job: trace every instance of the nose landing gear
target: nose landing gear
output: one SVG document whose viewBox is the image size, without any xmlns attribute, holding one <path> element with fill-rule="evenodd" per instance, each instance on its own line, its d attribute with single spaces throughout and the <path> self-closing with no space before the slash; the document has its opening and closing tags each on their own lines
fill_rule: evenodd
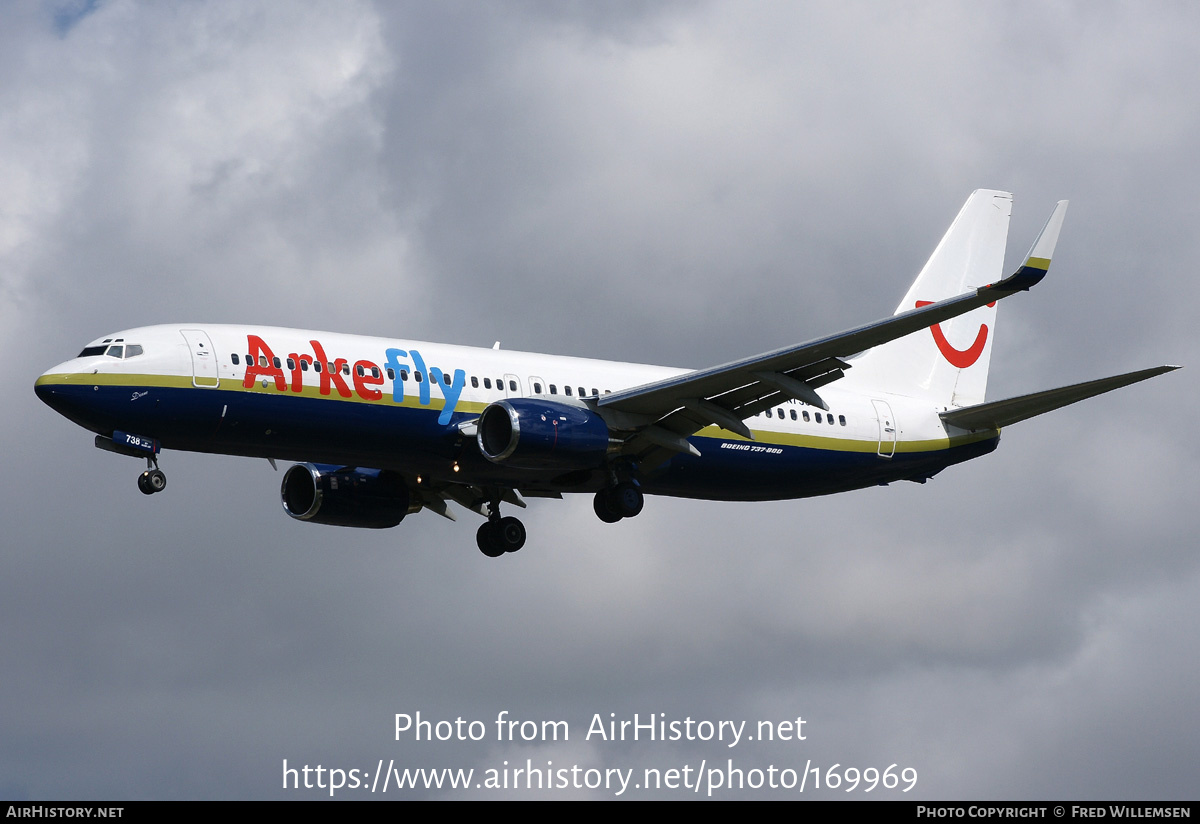
<svg viewBox="0 0 1200 824">
<path fill-rule="evenodd" d="M 164 472 L 158 468 L 156 458 L 147 458 L 147 469 L 142 472 L 137 481 L 139 490 L 144 494 L 149 495 L 162 491 L 166 485 L 166 477 Z"/>
<path fill-rule="evenodd" d="M 166 485 L 166 474 L 158 468 L 157 455 L 160 449 L 159 443 L 156 439 L 120 431 L 114 431 L 111 438 L 98 433 L 95 438 L 95 446 L 106 451 L 138 458 L 144 457 L 146 461 L 146 468 L 140 475 L 137 482 L 139 490 L 144 494 L 149 495 L 162 491 Z M 139 396 L 135 392 L 135 398 Z"/>
</svg>

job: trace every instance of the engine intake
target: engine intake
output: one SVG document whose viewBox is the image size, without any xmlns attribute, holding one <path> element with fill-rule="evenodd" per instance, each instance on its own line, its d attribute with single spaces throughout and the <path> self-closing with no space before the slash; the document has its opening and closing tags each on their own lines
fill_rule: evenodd
<svg viewBox="0 0 1200 824">
<path fill-rule="evenodd" d="M 578 470 L 601 467 L 610 448 L 609 429 L 601 418 L 586 408 L 538 399 L 518 398 L 496 401 L 485 408 L 477 424 L 477 443 L 483 455 L 494 463 L 526 469 Z"/>
<path fill-rule="evenodd" d="M 405 515 L 421 509 L 420 502 L 414 502 L 411 493 L 399 475 L 391 471 L 350 467 L 341 467 L 311 464 L 295 464 L 285 473 L 281 486 L 282 505 L 287 515 L 298 520 L 328 525 L 368 528 L 386 528 L 398 525 Z"/>
</svg>

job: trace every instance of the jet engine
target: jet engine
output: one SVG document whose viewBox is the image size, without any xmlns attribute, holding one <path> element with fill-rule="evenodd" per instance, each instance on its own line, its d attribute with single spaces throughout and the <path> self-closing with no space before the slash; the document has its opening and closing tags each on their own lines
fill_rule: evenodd
<svg viewBox="0 0 1200 824">
<path fill-rule="evenodd" d="M 416 502 L 400 476 L 393 472 L 355 467 L 341 467 L 313 464 L 295 464 L 285 473 L 281 486 L 282 505 L 286 513 L 294 519 L 320 524 L 366 528 L 383 528 L 397 526 L 405 515 L 421 509 L 420 503 Z"/>
<path fill-rule="evenodd" d="M 566 471 L 600 467 L 611 447 L 608 426 L 598 415 L 585 407 L 532 398 L 515 398 L 494 402 L 484 409 L 477 424 L 477 443 L 483 455 L 494 463 L 525 469 Z"/>
</svg>

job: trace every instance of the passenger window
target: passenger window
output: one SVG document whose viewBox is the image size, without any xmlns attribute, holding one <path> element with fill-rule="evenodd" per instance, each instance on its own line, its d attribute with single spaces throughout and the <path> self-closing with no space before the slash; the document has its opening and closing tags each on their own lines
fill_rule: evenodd
<svg viewBox="0 0 1200 824">
<path fill-rule="evenodd" d="M 810 415 L 808 411 L 804 410 L 802 414 L 803 421 L 808 422 L 810 421 Z"/>
<path fill-rule="evenodd" d="M 550 394 L 553 395 L 557 394 L 556 384 L 550 384 L 549 386 Z"/>
<path fill-rule="evenodd" d="M 239 365 L 240 362 L 238 354 L 234 353 L 231 356 L 231 360 L 233 365 Z"/>
<path fill-rule="evenodd" d="M 542 394 L 542 384 L 539 382 L 534 382 L 534 394 Z"/>
<path fill-rule="evenodd" d="M 342 369 L 343 375 L 348 376 L 350 375 L 350 368 L 348 363 L 344 364 Z"/>
<path fill-rule="evenodd" d="M 362 365 L 358 364 L 355 368 L 356 369 L 356 373 L 358 377 L 365 377 L 365 371 Z"/>
<path fill-rule="evenodd" d="M 277 369 L 281 368 L 281 362 L 279 357 L 275 356 L 273 359 L 273 366 Z"/>
<path fill-rule="evenodd" d="M 391 367 L 387 367 L 386 371 L 387 377 L 389 381 L 395 381 L 395 375 L 394 371 Z"/>
<path fill-rule="evenodd" d="M 565 387 L 564 385 L 564 394 L 568 396 L 572 396 L 572 388 L 570 385 L 566 385 Z"/>
<path fill-rule="evenodd" d="M 591 395 L 596 396 L 600 395 L 599 394 L 598 390 L 596 388 L 592 388 L 591 393 Z"/>
<path fill-rule="evenodd" d="M 288 356 L 287 361 L 287 366 L 289 370 L 295 370 L 296 367 L 294 359 Z"/>
<path fill-rule="evenodd" d="M 449 374 L 443 373 L 443 383 L 448 387 L 451 383 L 451 378 Z"/>
<path fill-rule="evenodd" d="M 409 373 L 408 374 L 407 370 L 401 369 L 400 374 L 400 378 L 402 382 L 407 382 Z"/>
<path fill-rule="evenodd" d="M 791 409 L 793 410 L 790 410 L 790 416 L 793 421 L 797 421 L 797 413 L 795 409 Z"/>
<path fill-rule="evenodd" d="M 585 388 L 581 386 L 582 387 L 578 387 L 578 396 L 583 398 L 586 394 Z"/>
<path fill-rule="evenodd" d="M 265 368 L 269 365 L 265 355 L 259 355 L 259 365 L 261 368 Z"/>
<path fill-rule="evenodd" d="M 318 373 L 322 373 L 324 369 L 323 363 L 318 361 L 313 363 L 314 370 Z"/>
<path fill-rule="evenodd" d="M 423 382 L 423 377 L 422 373 L 418 371 L 414 371 L 414 378 L 417 383 Z"/>
<path fill-rule="evenodd" d="M 380 376 L 379 368 L 374 366 L 371 369 L 372 377 L 378 379 Z"/>
<path fill-rule="evenodd" d="M 478 378 L 475 376 L 471 376 L 471 384 L 472 388 L 478 388 L 479 384 Z"/>
<path fill-rule="evenodd" d="M 815 422 L 820 423 L 822 423 L 822 414 L 819 412 L 815 412 L 817 413 L 814 413 L 815 418 Z"/>
<path fill-rule="evenodd" d="M 846 419 L 844 415 L 839 415 L 838 418 L 839 422 L 841 426 L 846 426 Z"/>
<path fill-rule="evenodd" d="M 492 388 L 492 383 L 490 377 L 486 377 L 483 380 L 484 386 L 487 390 Z"/>
<path fill-rule="evenodd" d="M 517 385 L 515 380 L 510 380 L 509 383 L 509 387 L 511 391 L 517 391 Z"/>
<path fill-rule="evenodd" d="M 307 372 L 309 369 L 309 362 L 306 360 L 300 360 L 300 367 L 302 372 Z"/>
</svg>

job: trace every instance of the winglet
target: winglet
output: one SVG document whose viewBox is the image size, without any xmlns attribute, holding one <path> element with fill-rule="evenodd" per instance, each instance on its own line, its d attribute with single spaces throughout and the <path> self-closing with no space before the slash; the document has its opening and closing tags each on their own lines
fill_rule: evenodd
<svg viewBox="0 0 1200 824">
<path fill-rule="evenodd" d="M 1023 264 L 1014 274 L 994 286 L 1009 291 L 1026 291 L 1039 282 L 1047 273 L 1066 213 L 1068 201 L 1063 200 L 1058 202 L 1050 217 L 1035 241 Z"/>
</svg>

